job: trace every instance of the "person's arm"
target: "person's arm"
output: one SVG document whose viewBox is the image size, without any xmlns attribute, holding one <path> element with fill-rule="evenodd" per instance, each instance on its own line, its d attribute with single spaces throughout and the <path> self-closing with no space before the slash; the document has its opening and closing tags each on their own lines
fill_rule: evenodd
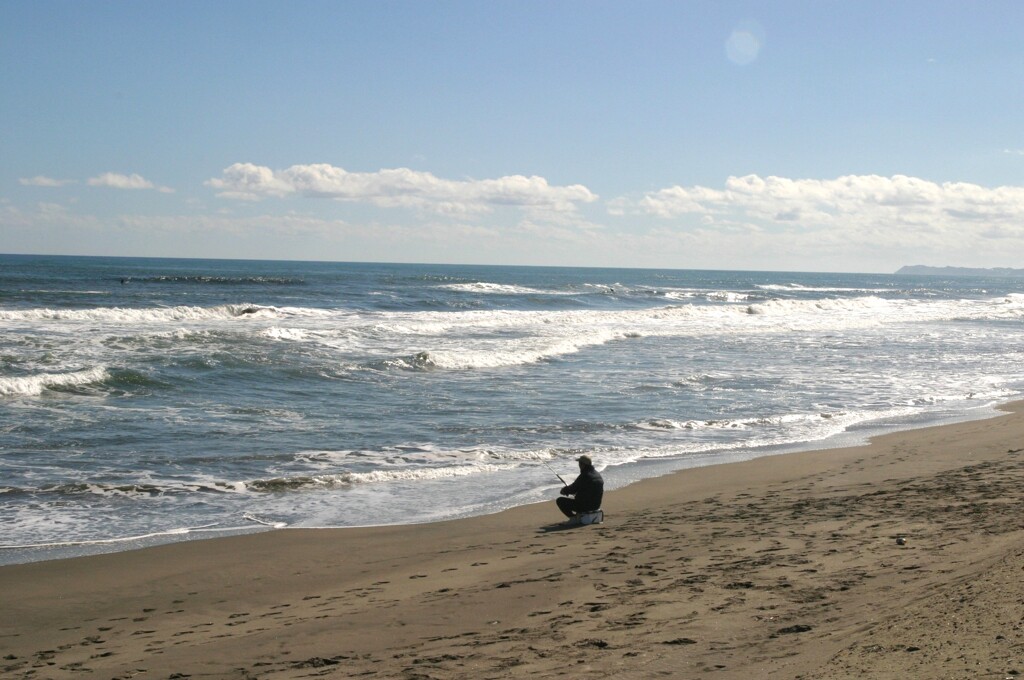
<svg viewBox="0 0 1024 680">
<path fill-rule="evenodd" d="M 576 494 L 578 491 L 582 482 L 584 475 L 580 474 L 574 481 L 573 483 L 565 487 L 561 490 L 561 494 L 567 496 Z"/>
</svg>

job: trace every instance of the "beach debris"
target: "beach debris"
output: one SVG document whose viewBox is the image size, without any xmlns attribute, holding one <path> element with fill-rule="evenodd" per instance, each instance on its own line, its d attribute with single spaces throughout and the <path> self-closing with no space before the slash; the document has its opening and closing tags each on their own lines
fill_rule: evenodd
<svg viewBox="0 0 1024 680">
<path fill-rule="evenodd" d="M 663 640 L 662 644 L 669 645 L 686 645 L 695 644 L 698 642 L 690 638 L 682 637 L 664 641 Z"/>
<path fill-rule="evenodd" d="M 605 648 L 609 646 L 609 643 L 600 639 L 596 639 L 591 638 L 582 640 L 577 645 L 583 647 L 588 647 Z"/>
<path fill-rule="evenodd" d="M 795 625 L 783 628 L 777 631 L 775 635 L 788 634 L 796 634 L 810 631 L 814 628 L 810 625 L 800 624 Z"/>
<path fill-rule="evenodd" d="M 749 589 L 754 588 L 754 583 L 750 581 L 738 581 L 727 584 L 723 588 L 733 590 L 739 589 Z"/>
<path fill-rule="evenodd" d="M 901 545 L 901 546 L 906 544 L 906 538 L 903 536 L 898 536 L 897 535 L 896 540 L 897 545 Z"/>
<path fill-rule="evenodd" d="M 306 660 L 295 662 L 291 664 L 292 668 L 321 668 L 329 666 L 338 665 L 342 660 L 350 658 L 343 655 L 328 658 L 322 657 L 313 657 Z"/>
</svg>

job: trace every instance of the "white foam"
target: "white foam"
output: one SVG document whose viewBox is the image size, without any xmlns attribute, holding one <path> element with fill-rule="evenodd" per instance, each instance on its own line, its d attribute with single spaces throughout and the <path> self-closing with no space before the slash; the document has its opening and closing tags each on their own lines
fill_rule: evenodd
<svg viewBox="0 0 1024 680">
<path fill-rule="evenodd" d="M 126 325 L 135 334 L 141 326 L 176 324 L 189 328 L 159 329 L 183 337 L 218 330 L 258 334 L 277 341 L 317 343 L 335 349 L 398 362 L 426 351 L 435 367 L 454 369 L 499 367 L 536 362 L 627 337 L 676 336 L 804 330 L 843 330 L 901 323 L 953 320 L 1024 319 L 1024 295 L 1015 294 L 982 300 L 942 300 L 922 301 L 888 300 L 875 296 L 818 300 L 779 299 L 741 305 L 747 295 L 724 290 L 704 294 L 729 304 L 673 304 L 655 308 L 627 310 L 412 312 L 353 313 L 347 310 L 260 307 L 243 304 L 197 307 L 147 308 L 143 309 L 105 308 L 82 310 L 0 310 L 0 322 L 17 323 L 46 321 L 96 323 L 111 326 L 109 332 L 120 333 Z M 288 318 L 288 325 L 267 325 Z"/>
<path fill-rule="evenodd" d="M 45 390 L 66 387 L 75 387 L 100 382 L 109 378 L 109 374 L 103 366 L 86 370 L 63 373 L 46 373 L 23 377 L 0 377 L 0 396 L 38 396 Z"/>
<path fill-rule="evenodd" d="M 586 347 L 604 344 L 615 339 L 622 339 L 626 337 L 623 333 L 610 331 L 595 331 L 595 332 L 551 340 L 545 339 L 526 341 L 496 343 L 491 347 L 482 347 L 470 349 L 430 351 L 424 358 L 431 366 L 453 370 L 480 369 L 504 367 L 535 363 L 548 359 L 575 353 Z"/>
<path fill-rule="evenodd" d="M 91 322 L 127 324 L 156 323 L 221 319 L 250 316 L 276 316 L 276 309 L 247 304 L 229 304 L 212 307 L 183 306 L 148 308 L 125 308 L 119 307 L 79 309 L 56 309 L 0 310 L 0 321 L 24 322 L 53 321 Z"/>
<path fill-rule="evenodd" d="M 840 287 L 827 287 L 807 286 L 795 283 L 787 284 L 755 284 L 756 289 L 771 291 L 827 292 L 858 293 L 880 293 L 891 292 L 892 289 L 886 288 L 862 288 Z"/>
<path fill-rule="evenodd" d="M 300 342 L 308 339 L 310 335 L 308 331 L 304 329 L 294 328 L 286 328 L 274 327 L 263 330 L 262 333 L 264 336 L 275 340 Z"/>
<path fill-rule="evenodd" d="M 854 425 L 903 417 L 921 412 L 919 408 L 895 405 L 875 411 L 858 411 L 787 414 L 757 418 L 728 419 L 708 421 L 682 421 L 667 419 L 654 419 L 635 424 L 634 427 L 652 432 L 661 430 L 666 432 L 666 443 L 661 446 L 648 445 L 641 449 L 617 448 L 593 453 L 613 466 L 645 459 L 683 458 L 710 453 L 721 454 L 732 451 L 751 450 L 767 447 L 786 447 L 823 441 L 847 431 Z M 714 436 L 716 430 L 736 431 L 741 434 L 724 439 Z M 687 435 L 680 438 L 677 431 L 687 431 Z"/>
<path fill-rule="evenodd" d="M 664 297 L 667 299 L 672 300 L 687 301 L 696 298 L 700 293 L 696 291 L 684 290 L 671 290 L 665 292 Z"/>
<path fill-rule="evenodd" d="M 249 513 L 244 513 L 243 518 L 249 521 L 266 526 L 274 528 L 284 528 L 288 526 L 286 522 L 266 520 Z"/>
<path fill-rule="evenodd" d="M 653 419 L 640 422 L 635 425 L 638 429 L 655 430 L 674 430 L 749 429 L 757 427 L 789 425 L 802 422 L 809 423 L 817 423 L 832 419 L 838 414 L 824 413 L 820 414 L 792 414 L 754 418 L 729 419 L 717 420 L 691 420 L 681 421 L 670 419 Z"/>
<path fill-rule="evenodd" d="M 894 301 L 872 296 L 819 300 L 772 300 L 752 304 L 702 305 L 680 304 L 637 310 L 495 311 L 382 313 L 346 320 L 346 349 L 378 352 L 390 344 L 397 352 L 378 359 L 384 367 L 407 369 L 437 368 L 451 370 L 496 368 L 534 363 L 578 352 L 585 348 L 629 338 L 650 337 L 699 337 L 704 335 L 765 333 L 803 331 L 836 331 L 880 327 L 887 325 L 961 319 L 1024 318 L 1024 296 L 977 301 Z"/>
<path fill-rule="evenodd" d="M 219 522 L 201 526 L 174 528 L 161 531 L 123 537 L 103 539 L 88 539 L 38 543 L 20 544 L 0 544 L 0 549 L 6 550 L 59 548 L 80 546 L 121 544 L 158 538 L 213 531 L 228 531 L 232 529 L 223 527 Z"/>
<path fill-rule="evenodd" d="M 749 294 L 730 291 L 713 291 L 715 292 L 710 292 L 705 295 L 706 299 L 713 301 L 732 303 L 742 302 L 749 300 L 751 296 Z"/>
<path fill-rule="evenodd" d="M 545 290 L 521 286 L 483 282 L 448 284 L 438 287 L 444 289 L 459 292 L 490 294 L 521 295 L 572 295 L 572 292 L 564 291 Z"/>
<path fill-rule="evenodd" d="M 362 461 L 372 461 L 374 465 L 391 466 L 395 467 L 415 464 L 439 468 L 449 466 L 477 466 L 495 461 L 519 461 L 526 462 L 551 459 L 553 455 L 550 449 L 531 450 L 503 447 L 482 446 L 453 449 L 436 448 L 428 443 L 421 444 L 407 443 L 372 451 L 340 450 L 307 450 L 294 454 L 295 461 L 306 466 L 315 466 L 327 471 L 343 466 L 357 465 Z"/>
<path fill-rule="evenodd" d="M 49 289 L 23 289 L 18 292 L 25 294 L 39 294 L 54 295 L 58 294 L 63 295 L 110 295 L 111 291 L 91 290 L 71 290 Z"/>
<path fill-rule="evenodd" d="M 853 319 L 859 320 L 869 316 L 880 323 L 886 319 L 886 312 L 891 312 L 894 307 L 899 305 L 874 296 L 867 297 L 806 300 L 780 299 L 766 301 L 751 305 L 747 309 L 747 313 L 779 317 L 787 317 L 794 320 L 811 317 L 819 317 L 825 314 L 833 314 L 834 325 L 847 324 Z"/>
<path fill-rule="evenodd" d="M 246 489 L 254 491 L 275 491 L 308 487 L 344 487 L 356 485 L 448 479 L 516 469 L 517 465 L 489 464 L 473 464 L 439 467 L 411 467 L 399 469 L 390 469 L 386 468 L 364 472 L 346 471 L 342 472 L 249 481 L 245 483 Z"/>
</svg>

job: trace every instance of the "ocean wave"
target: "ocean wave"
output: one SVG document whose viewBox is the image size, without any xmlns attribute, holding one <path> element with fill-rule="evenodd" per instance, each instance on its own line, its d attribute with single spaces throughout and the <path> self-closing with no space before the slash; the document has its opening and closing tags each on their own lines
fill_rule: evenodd
<svg viewBox="0 0 1024 680">
<path fill-rule="evenodd" d="M 663 298 L 667 297 L 669 292 L 673 292 L 647 286 L 632 286 L 617 282 L 612 284 L 594 283 L 589 283 L 583 284 L 583 287 L 588 288 L 599 294 L 610 295 L 614 295 L 618 297 L 655 298 Z M 673 289 L 674 293 L 680 291 Z"/>
<path fill-rule="evenodd" d="M 388 346 L 411 348 L 403 353 L 369 359 L 352 358 L 354 364 L 372 370 L 407 370 L 416 371 L 489 369 L 537 363 L 620 340 L 653 337 L 696 337 L 709 334 L 744 334 L 764 332 L 825 331 L 878 327 L 889 324 L 967 319 L 1024 318 L 1024 296 L 986 301 L 894 301 L 872 296 L 818 300 L 772 300 L 748 304 L 708 305 L 681 304 L 636 310 L 613 310 L 414 312 L 334 316 L 325 324 L 297 324 L 259 331 L 265 336 L 279 341 L 310 342 L 355 355 Z"/>
<path fill-rule="evenodd" d="M 794 318 L 801 315 L 806 316 L 810 314 L 817 315 L 823 313 L 842 314 L 844 319 L 869 315 L 881 321 L 885 319 L 884 312 L 900 305 L 899 303 L 892 303 L 876 296 L 865 296 L 854 298 L 831 298 L 811 300 L 777 299 L 762 302 L 748 306 L 746 310 L 748 314 L 771 316 L 786 316 Z"/>
<path fill-rule="evenodd" d="M 456 283 L 437 286 L 441 289 L 459 292 L 486 294 L 517 295 L 573 295 L 574 293 L 567 291 L 544 290 L 522 286 L 482 282 L 473 282 L 471 283 Z"/>
<path fill-rule="evenodd" d="M 89 495 L 131 497 L 186 496 L 198 493 L 237 493 L 245 490 L 245 483 L 221 481 L 199 482 L 124 482 L 120 483 L 86 482 L 82 481 L 48 485 L 35 489 L 27 489 L 9 488 L 10 492 L 16 494 L 52 494 L 64 496 L 74 496 Z"/>
<path fill-rule="evenodd" d="M 742 293 L 731 291 L 714 291 L 705 294 L 705 298 L 710 301 L 719 302 L 736 303 L 750 300 L 752 296 L 746 293 Z"/>
<path fill-rule="evenodd" d="M 502 311 L 472 312 L 427 312 L 379 317 L 376 327 L 381 334 L 466 337 L 501 331 L 519 334 L 507 339 L 525 348 L 523 333 L 537 343 L 559 344 L 555 349 L 535 346 L 529 349 L 544 354 L 575 351 L 578 347 L 606 342 L 622 337 L 667 336 L 686 336 L 726 332 L 748 333 L 759 330 L 834 330 L 916 321 L 940 321 L 967 318 L 975 319 L 1016 318 L 1024 314 L 1024 301 L 1009 296 L 990 301 L 893 301 L 874 296 L 862 296 L 854 298 L 832 298 L 812 300 L 776 299 L 747 304 L 709 305 L 678 304 L 635 310 Z M 757 326 L 751 326 L 750 317 L 758 317 Z M 430 348 L 436 362 L 441 353 Z M 508 361 L 500 358 L 494 365 L 506 365 Z"/>
<path fill-rule="evenodd" d="M 790 414 L 786 415 L 733 419 L 688 420 L 682 421 L 670 419 L 652 419 L 633 424 L 634 428 L 642 430 L 676 430 L 749 429 L 761 427 L 776 427 L 801 423 L 821 422 L 830 420 L 846 415 L 841 412 L 824 412 L 816 414 Z"/>
<path fill-rule="evenodd" d="M 453 449 L 439 449 L 429 444 L 401 444 L 374 450 L 310 450 L 294 454 L 294 461 L 304 466 L 318 466 L 329 472 L 340 467 L 364 465 L 369 462 L 386 468 L 407 466 L 412 464 L 431 469 L 449 469 L 453 467 L 467 466 L 476 470 L 482 464 L 503 463 L 507 461 L 518 462 L 550 461 L 556 454 L 549 448 L 533 449 L 524 446 L 520 448 L 509 445 L 484 445 Z"/>
<path fill-rule="evenodd" d="M 417 371 L 428 370 L 436 367 L 436 363 L 429 352 L 423 351 L 408 356 L 383 359 L 371 362 L 366 367 L 377 370 L 415 370 Z"/>
<path fill-rule="evenodd" d="M 0 396 L 38 396 L 45 390 L 54 390 L 71 389 L 105 381 L 111 377 L 109 372 L 103 366 L 90 369 L 60 373 L 47 373 L 30 376 L 14 377 L 0 377 Z"/>
<path fill-rule="evenodd" d="M 1013 320 L 1024 319 L 1024 294 L 1010 294 L 1003 297 L 997 298 L 991 301 L 989 305 L 985 306 L 981 311 L 980 317 L 975 315 L 970 316 L 969 319 L 983 318 L 997 320 Z"/>
<path fill-rule="evenodd" d="M 747 305 L 733 303 L 756 300 L 756 296 L 725 291 L 711 291 L 703 295 L 719 297 L 727 305 L 672 304 L 642 309 L 539 311 L 501 310 L 448 312 L 386 313 L 365 316 L 362 321 L 371 323 L 380 335 L 404 334 L 425 336 L 476 333 L 496 330 L 521 331 L 535 330 L 553 334 L 563 328 L 569 334 L 581 334 L 594 331 L 621 334 L 632 332 L 643 335 L 698 334 L 705 331 L 718 332 L 731 328 L 743 332 L 750 332 L 749 316 L 758 316 L 762 327 L 769 329 L 772 324 L 783 331 L 797 321 L 801 328 L 837 329 L 911 321 L 940 321 L 964 318 L 977 320 L 1019 318 L 1024 314 L 1024 295 L 1014 294 L 979 300 L 892 300 L 873 295 L 844 298 L 759 300 Z"/>
<path fill-rule="evenodd" d="M 763 324 L 774 325 L 781 330 L 837 330 L 919 322 L 1009 320 L 1024 318 L 1024 296 L 1006 296 L 992 299 L 974 300 L 890 300 L 875 296 L 861 296 L 852 298 L 830 298 L 809 300 L 797 299 L 775 299 L 738 308 L 748 315 L 760 317 Z"/>
<path fill-rule="evenodd" d="M 754 284 L 758 290 L 772 291 L 799 292 L 826 292 L 849 293 L 871 294 L 892 292 L 892 288 L 863 288 L 841 287 L 815 286 L 808 286 L 795 283 L 790 283 L 786 284 Z"/>
<path fill-rule="evenodd" d="M 756 300 L 756 296 L 734 291 L 706 291 L 700 294 L 709 301 L 729 303 L 724 305 L 688 304 L 695 292 L 673 290 L 672 294 L 685 297 L 677 303 L 642 309 L 537 311 L 512 310 L 432 311 L 357 313 L 350 310 L 307 307 L 274 307 L 241 302 L 208 307 L 186 306 L 137 308 L 103 307 L 83 309 L 0 309 L 0 322 L 67 321 L 138 325 L 143 324 L 218 321 L 241 319 L 279 320 L 290 319 L 297 323 L 290 329 L 267 331 L 281 339 L 306 339 L 285 337 L 290 333 L 328 329 L 357 331 L 368 336 L 420 335 L 425 336 L 498 329 L 564 328 L 577 329 L 594 327 L 618 332 L 656 330 L 674 320 L 684 323 L 687 334 L 701 330 L 703 323 L 716 332 L 723 322 L 741 323 L 741 314 L 770 317 L 784 327 L 787 320 L 811 322 L 823 328 L 842 328 L 845 324 L 900 322 L 910 320 L 1003 319 L 1024 317 L 1024 295 L 1012 294 L 977 300 L 891 300 L 872 295 L 844 298 L 759 300 L 748 305 L 734 304 Z"/>
<path fill-rule="evenodd" d="M 383 469 L 361 472 L 348 471 L 327 474 L 305 475 L 248 481 L 244 483 L 247 490 L 261 492 L 283 492 L 309 488 L 329 488 L 350 487 L 356 485 L 448 479 L 515 469 L 516 465 L 486 464 L 439 467 L 408 468 L 400 469 Z"/>
<path fill-rule="evenodd" d="M 195 533 L 226 532 L 243 529 L 245 527 L 227 527 L 220 523 L 212 523 L 206 525 L 174 528 L 141 534 L 119 537 L 99 539 L 85 539 L 49 542 L 17 544 L 0 544 L 0 549 L 5 550 L 48 549 L 95 545 L 109 545 L 124 544 L 166 537 L 180 536 Z M 286 526 L 283 524 L 276 524 L 274 528 Z"/>
<path fill-rule="evenodd" d="M 518 468 L 515 462 L 500 462 L 507 459 L 499 455 L 494 462 L 475 462 L 444 466 L 408 466 L 399 468 L 383 467 L 374 470 L 356 471 L 325 471 L 321 473 L 303 473 L 287 476 L 241 481 L 209 481 L 199 482 L 155 481 L 114 483 L 92 482 L 72 482 L 48 485 L 38 488 L 3 487 L 0 491 L 8 498 L 27 496 L 38 498 L 42 496 L 99 496 L 144 499 L 158 497 L 188 497 L 201 494 L 277 493 L 302 490 L 346 488 L 359 485 L 398 482 L 411 482 L 450 479 L 510 470 Z M 508 455 L 507 460 L 519 460 Z M 536 460 L 528 456 L 525 460 Z"/>
<path fill-rule="evenodd" d="M 121 280 L 126 284 L 134 283 L 153 284 L 190 284 L 197 285 L 244 286 L 252 285 L 259 286 L 286 286 L 303 285 L 307 282 L 301 278 L 266 276 L 243 276 L 239 277 L 200 275 L 159 275 L 155 276 L 135 277 L 126 277 Z"/>
<path fill-rule="evenodd" d="M 62 295 L 109 295 L 112 293 L 108 290 L 75 290 L 53 289 L 23 289 L 18 292 L 24 294 Z"/>
<path fill-rule="evenodd" d="M 995 401 L 1016 396 L 1018 391 L 993 385 L 981 386 L 977 390 L 966 392 L 957 392 L 946 394 L 930 394 L 906 399 L 904 403 L 908 406 L 930 406 L 953 402 L 959 402 L 975 400 L 982 401 Z"/>
<path fill-rule="evenodd" d="M 589 338 L 569 338 L 551 343 L 543 347 L 481 349 L 476 351 L 450 351 L 442 350 L 426 353 L 431 366 L 451 370 L 489 369 L 531 364 L 574 353 L 588 346 L 603 344 L 614 337 L 624 337 L 620 334 L 601 333 Z"/>
<path fill-rule="evenodd" d="M 678 301 L 689 301 L 694 299 L 703 294 L 702 292 L 689 290 L 671 290 L 665 292 L 664 296 L 666 299 Z"/>
<path fill-rule="evenodd" d="M 683 377 L 672 382 L 671 385 L 674 388 L 681 388 L 699 391 L 711 390 L 742 389 L 742 387 L 736 385 L 738 379 L 733 376 L 719 374 L 695 373 Z"/>
<path fill-rule="evenodd" d="M 278 313 L 276 308 L 247 304 L 227 304 L 213 307 L 180 306 L 170 307 L 142 308 L 107 307 L 84 309 L 56 309 L 0 310 L 0 320 L 17 322 L 48 321 L 78 321 L 120 323 L 152 323 L 224 319 L 254 315 L 261 316 L 274 316 Z"/>
<path fill-rule="evenodd" d="M 305 329 L 297 328 L 286 328 L 275 327 L 266 329 L 261 332 L 264 336 L 274 340 L 287 341 L 294 341 L 299 342 L 304 341 L 310 338 L 310 332 Z"/>
<path fill-rule="evenodd" d="M 368 364 L 368 368 L 380 370 L 408 370 L 419 371 L 439 369 L 456 370 L 490 369 L 531 364 L 578 352 L 587 347 L 605 344 L 615 340 L 642 337 L 637 334 L 614 331 L 591 331 L 570 337 L 552 338 L 537 338 L 484 342 L 477 348 L 439 349 L 418 352 L 411 355 L 378 360 Z"/>
</svg>

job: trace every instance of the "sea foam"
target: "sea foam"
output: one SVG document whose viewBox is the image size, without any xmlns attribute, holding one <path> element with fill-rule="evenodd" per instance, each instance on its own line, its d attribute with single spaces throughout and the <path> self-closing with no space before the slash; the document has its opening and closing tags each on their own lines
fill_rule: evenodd
<svg viewBox="0 0 1024 680">
<path fill-rule="evenodd" d="M 19 377 L 0 377 L 0 396 L 38 396 L 45 390 L 57 390 L 63 388 L 72 388 L 100 382 L 109 379 L 110 375 L 104 367 L 98 367 L 84 370 L 62 373 L 48 373 Z"/>
</svg>

